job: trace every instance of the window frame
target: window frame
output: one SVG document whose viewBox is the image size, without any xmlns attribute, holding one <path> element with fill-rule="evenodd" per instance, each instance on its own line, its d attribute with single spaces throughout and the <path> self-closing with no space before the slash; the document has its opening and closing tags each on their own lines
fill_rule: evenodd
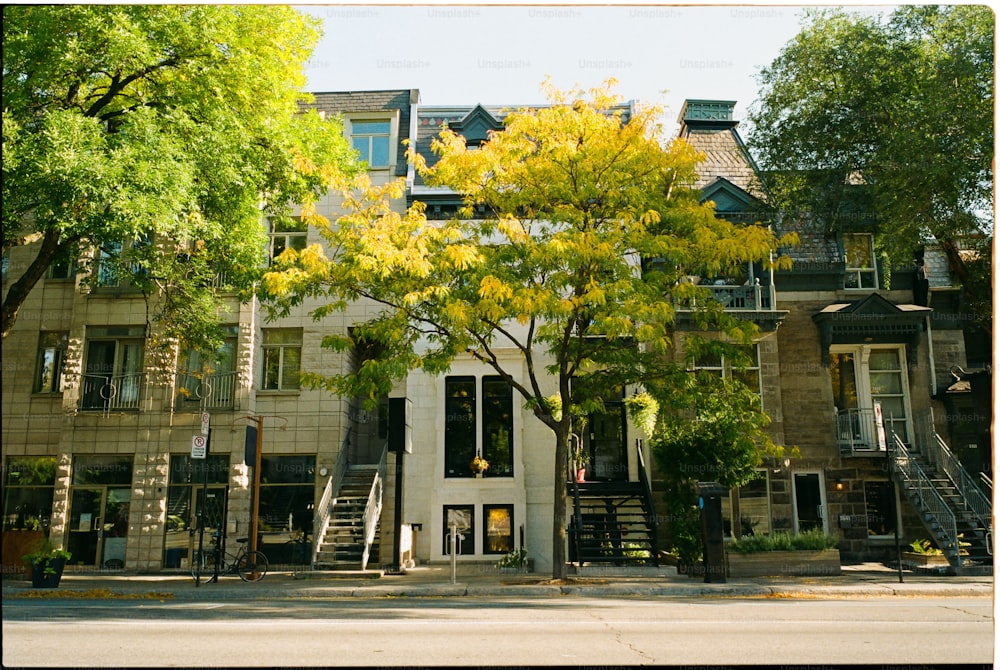
<svg viewBox="0 0 1000 670">
<path fill-rule="evenodd" d="M 145 375 L 146 335 L 144 326 L 87 326 L 84 344 L 84 363 L 80 405 L 82 410 L 138 409 L 142 401 L 145 384 Z M 114 352 L 110 370 L 104 369 L 105 364 L 93 359 L 93 345 L 100 342 L 114 342 Z M 88 388 L 87 378 L 104 378 L 104 384 L 97 392 L 103 403 L 88 402 L 92 393 Z M 129 348 L 138 345 L 138 349 L 131 349 L 132 353 L 137 353 L 138 365 L 134 364 L 135 358 L 130 359 Z M 120 388 L 113 387 L 115 379 L 119 380 Z M 112 385 L 112 391 L 103 390 L 108 385 Z M 125 391 L 129 392 L 127 398 L 122 397 Z M 94 369 L 100 365 L 102 369 Z"/>
<path fill-rule="evenodd" d="M 842 233 L 842 239 L 843 257 L 845 264 L 844 289 L 854 291 L 874 291 L 879 289 L 879 277 L 874 240 L 874 235 L 870 233 Z M 850 265 L 851 260 L 848 247 L 848 239 L 855 241 L 865 237 L 870 266 L 858 266 Z M 863 275 L 871 274 L 871 282 L 874 286 L 864 286 Z M 850 285 L 850 279 L 853 275 L 855 285 Z"/>
<path fill-rule="evenodd" d="M 517 544 L 516 532 L 515 512 L 513 504 L 496 504 L 490 503 L 483 505 L 482 552 L 483 555 L 504 555 L 509 553 L 515 549 Z M 494 550 L 490 548 L 490 510 L 503 510 L 507 512 L 507 517 L 509 524 L 509 539 L 506 548 Z"/>
<path fill-rule="evenodd" d="M 300 379 L 302 366 L 303 328 L 298 328 L 262 328 L 261 345 L 262 352 L 261 361 L 261 372 L 259 390 L 266 392 L 299 392 L 301 388 Z M 295 378 L 294 382 L 288 382 L 284 379 L 286 371 L 286 352 L 296 348 L 298 352 L 298 363 L 294 372 Z M 268 386 L 268 369 L 269 351 L 278 351 L 278 361 L 276 386 Z M 287 341 L 268 342 L 268 334 L 289 333 L 298 335 L 297 342 Z"/>
<path fill-rule="evenodd" d="M 476 506 L 472 504 L 444 504 L 442 508 L 442 526 L 443 530 L 442 545 L 442 556 L 452 556 L 449 550 L 450 530 L 448 522 L 448 512 L 452 510 L 460 510 L 469 512 L 470 525 L 468 529 L 459 532 L 464 537 L 459 540 L 459 550 L 457 556 L 476 556 Z"/>
<path fill-rule="evenodd" d="M 868 540 L 893 540 L 897 528 L 902 528 L 900 504 L 898 488 L 891 482 L 887 480 L 869 480 L 863 481 L 863 487 L 865 510 L 865 527 Z M 873 514 L 873 509 L 869 494 L 869 485 L 883 487 L 882 491 L 879 495 L 888 497 L 892 503 L 892 513 L 886 513 L 882 515 L 886 524 L 886 533 L 872 532 Z"/>
<path fill-rule="evenodd" d="M 356 114 L 344 119 L 344 130 L 351 148 L 359 151 L 359 157 L 365 164 L 370 171 L 392 171 L 397 163 L 397 153 L 399 116 L 398 112 L 376 112 Z M 386 163 L 376 165 L 371 163 L 374 137 L 387 137 L 388 145 Z M 388 133 L 374 132 L 356 133 L 356 124 L 372 124 L 375 123 L 388 123 Z M 368 146 L 367 155 L 355 146 L 355 140 L 364 137 L 368 138 Z"/>
<path fill-rule="evenodd" d="M 308 225 L 300 216 L 293 216 L 287 221 L 271 218 L 267 218 L 268 238 L 268 268 L 274 263 L 275 258 L 289 248 L 301 253 L 308 245 Z M 279 251 L 275 251 L 276 242 L 283 238 L 283 246 Z M 279 227 L 287 227 L 288 229 L 279 229 Z"/>
<path fill-rule="evenodd" d="M 69 331 L 40 331 L 35 370 L 32 389 L 34 394 L 57 394 L 62 393 L 62 379 L 65 367 L 66 354 L 68 350 Z M 49 381 L 45 383 L 43 373 L 46 369 L 46 356 L 52 352 L 52 370 Z M 58 342 L 46 341 L 53 336 L 58 337 Z"/>
</svg>

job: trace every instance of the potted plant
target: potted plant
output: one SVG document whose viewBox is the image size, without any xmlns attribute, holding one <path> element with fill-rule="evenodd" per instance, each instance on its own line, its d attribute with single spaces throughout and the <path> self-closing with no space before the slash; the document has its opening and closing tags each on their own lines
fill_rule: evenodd
<svg viewBox="0 0 1000 670">
<path fill-rule="evenodd" d="M 948 567 L 948 561 L 941 550 L 935 547 L 929 539 L 916 539 L 909 546 L 909 550 L 903 551 L 901 555 L 904 563 L 914 567 L 929 568 Z"/>
<path fill-rule="evenodd" d="M 47 538 L 39 549 L 23 556 L 22 560 L 30 566 L 32 583 L 33 588 L 54 588 L 58 587 L 66 563 L 71 557 L 71 553 L 65 550 L 56 548 Z"/>
<path fill-rule="evenodd" d="M 590 461 L 590 454 L 585 450 L 581 441 L 577 441 L 573 449 L 572 455 L 576 477 L 576 481 L 581 483 L 585 481 L 586 472 L 586 468 Z"/>
<path fill-rule="evenodd" d="M 481 476 L 489 467 L 489 462 L 477 454 L 470 463 L 470 470 L 477 476 Z"/>
</svg>

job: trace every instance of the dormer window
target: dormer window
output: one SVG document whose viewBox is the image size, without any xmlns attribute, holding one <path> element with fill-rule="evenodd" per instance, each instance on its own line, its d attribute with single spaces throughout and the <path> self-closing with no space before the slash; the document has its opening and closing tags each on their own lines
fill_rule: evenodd
<svg viewBox="0 0 1000 670">
<path fill-rule="evenodd" d="M 877 271 L 873 236 L 869 234 L 843 234 L 844 259 L 846 264 L 845 289 L 866 289 L 873 290 L 878 288 Z"/>
<path fill-rule="evenodd" d="M 390 166 L 390 152 L 391 124 L 390 120 L 357 120 L 351 122 L 351 146 L 360 153 L 360 158 L 368 164 L 369 168 L 385 168 Z"/>
</svg>

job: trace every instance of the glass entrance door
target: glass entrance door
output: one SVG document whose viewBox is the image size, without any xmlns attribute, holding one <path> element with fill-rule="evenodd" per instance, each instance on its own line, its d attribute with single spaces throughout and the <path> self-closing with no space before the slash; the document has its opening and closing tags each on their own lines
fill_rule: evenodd
<svg viewBox="0 0 1000 670">
<path fill-rule="evenodd" d="M 125 565 L 125 550 L 128 533 L 128 521 L 131 488 L 90 487 L 72 489 L 68 549 L 72 553 L 71 563 L 121 570 Z"/>
<path fill-rule="evenodd" d="M 904 349 L 896 346 L 876 347 L 865 346 L 833 346 L 830 353 L 830 369 L 837 423 L 838 441 L 841 446 L 850 445 L 853 449 L 872 450 L 879 448 L 875 419 L 874 404 L 878 403 L 881 407 L 886 433 L 895 432 L 904 443 L 911 444 L 910 416 L 906 370 L 903 361 Z"/>
</svg>

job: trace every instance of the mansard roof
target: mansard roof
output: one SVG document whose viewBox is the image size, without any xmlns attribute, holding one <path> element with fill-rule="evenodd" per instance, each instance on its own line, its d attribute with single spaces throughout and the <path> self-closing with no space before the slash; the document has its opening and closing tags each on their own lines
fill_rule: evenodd
<svg viewBox="0 0 1000 670">
<path fill-rule="evenodd" d="M 732 101 L 696 100 L 685 100 L 678 119 L 680 124 L 679 136 L 705 155 L 705 160 L 699 165 L 699 177 L 694 186 L 703 189 L 720 177 L 756 198 L 762 199 L 763 193 L 757 178 L 757 168 L 736 128 L 740 123 L 732 118 L 733 109 L 736 103 Z"/>
<path fill-rule="evenodd" d="M 398 112 L 399 117 L 398 138 L 400 144 L 397 148 L 397 162 L 394 172 L 395 176 L 405 176 L 407 172 L 407 162 L 404 141 L 409 138 L 411 110 L 419 101 L 419 89 L 395 89 L 393 90 L 380 90 L 312 93 L 314 100 L 311 106 L 321 112 L 331 115 L 353 115 L 369 113 Z"/>
</svg>

